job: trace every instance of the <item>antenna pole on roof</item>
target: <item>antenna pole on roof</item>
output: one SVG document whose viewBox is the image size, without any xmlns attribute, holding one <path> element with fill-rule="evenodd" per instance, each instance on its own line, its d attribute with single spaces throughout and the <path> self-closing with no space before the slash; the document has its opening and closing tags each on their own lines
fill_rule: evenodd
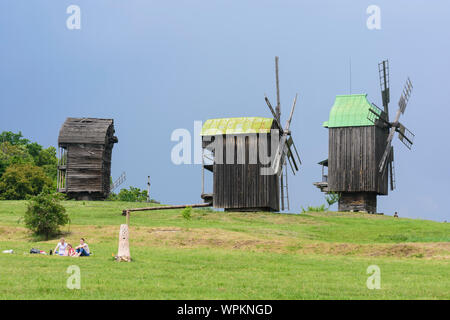
<svg viewBox="0 0 450 320">
<path fill-rule="evenodd" d="M 276 114 L 278 121 L 280 121 L 281 111 L 280 105 L 280 101 L 279 82 L 279 72 L 278 65 L 279 57 L 277 56 L 275 56 L 275 64 L 276 82 L 276 89 L 277 99 Z"/>
<path fill-rule="evenodd" d="M 352 93 L 352 69 L 351 56 L 349 59 L 349 80 L 350 92 L 350 96 Z"/>
</svg>

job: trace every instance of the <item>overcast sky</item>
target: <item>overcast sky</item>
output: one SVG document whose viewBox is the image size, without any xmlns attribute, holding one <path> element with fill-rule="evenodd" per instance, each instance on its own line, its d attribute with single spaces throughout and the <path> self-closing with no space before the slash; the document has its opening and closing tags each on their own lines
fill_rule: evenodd
<svg viewBox="0 0 450 320">
<path fill-rule="evenodd" d="M 125 184 L 145 188 L 147 175 L 152 176 L 151 197 L 169 204 L 199 203 L 201 190 L 201 165 L 174 165 L 171 160 L 171 151 L 175 144 L 170 138 L 174 129 L 185 128 L 194 135 L 194 122 L 218 117 L 271 116 L 264 100 L 265 92 L 275 104 L 274 56 L 279 55 L 282 116 L 284 123 L 295 93 L 300 93 L 291 129 L 304 164 L 299 173 L 288 178 L 292 212 L 300 212 L 302 206 L 323 204 L 324 196 L 312 183 L 321 179 L 321 169 L 317 162 L 327 158 L 328 132 L 321 124 L 327 120 L 336 95 L 350 93 L 350 58 L 352 73 L 352 93 L 367 93 L 369 100 L 381 107 L 377 63 L 388 57 L 391 69 L 391 119 L 394 115 L 405 79 L 411 77 L 414 88 L 408 108 L 401 120 L 416 136 L 413 150 L 408 150 L 397 138 L 394 142 L 397 189 L 386 197 L 378 197 L 378 211 L 388 214 L 398 211 L 401 217 L 425 218 L 441 221 L 450 219 L 448 204 L 450 173 L 446 162 L 449 157 L 450 49 L 449 25 L 450 5 L 449 1 L 285 1 L 279 0 L 231 1 L 191 0 L 187 1 L 49 0 L 2 0 L 0 4 L 0 130 L 21 131 L 25 136 L 45 146 L 56 146 L 59 129 L 66 117 L 91 117 L 114 118 L 119 143 L 113 149 L 112 175 L 115 180 L 124 170 L 128 176 Z M 381 29 L 368 29 L 366 8 L 376 4 L 381 10 Z M 68 29 L 66 22 L 70 15 L 66 11 L 71 4 L 81 8 L 81 29 Z"/>
</svg>

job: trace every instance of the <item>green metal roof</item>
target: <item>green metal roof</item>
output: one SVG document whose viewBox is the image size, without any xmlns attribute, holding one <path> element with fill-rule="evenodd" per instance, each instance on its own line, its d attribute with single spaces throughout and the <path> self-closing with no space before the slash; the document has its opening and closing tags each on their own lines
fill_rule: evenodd
<svg viewBox="0 0 450 320">
<path fill-rule="evenodd" d="M 330 112 L 329 120 L 323 123 L 323 127 L 337 127 L 360 126 L 370 126 L 375 124 L 368 120 L 369 108 L 379 113 L 378 109 L 373 107 L 367 99 L 367 94 L 355 94 L 351 95 L 338 95 Z"/>
<path fill-rule="evenodd" d="M 236 134 L 259 133 L 270 133 L 270 129 L 272 128 L 273 118 L 253 117 L 242 117 L 238 118 L 232 118 L 210 119 L 206 121 L 203 125 L 201 133 L 202 136 L 208 136 L 226 134 Z"/>
</svg>

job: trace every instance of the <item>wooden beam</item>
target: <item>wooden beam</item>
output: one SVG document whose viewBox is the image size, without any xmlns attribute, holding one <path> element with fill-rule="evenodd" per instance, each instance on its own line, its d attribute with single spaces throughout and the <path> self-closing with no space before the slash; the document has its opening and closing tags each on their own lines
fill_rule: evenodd
<svg viewBox="0 0 450 320">
<path fill-rule="evenodd" d="M 149 207 L 137 208 L 125 209 L 122 211 L 122 215 L 127 216 L 127 221 L 129 221 L 129 213 L 132 212 L 141 211 L 162 210 L 179 209 L 189 207 L 195 208 L 198 207 L 210 207 L 213 205 L 209 203 L 204 203 L 202 204 L 192 204 L 182 205 L 162 206 Z"/>
</svg>

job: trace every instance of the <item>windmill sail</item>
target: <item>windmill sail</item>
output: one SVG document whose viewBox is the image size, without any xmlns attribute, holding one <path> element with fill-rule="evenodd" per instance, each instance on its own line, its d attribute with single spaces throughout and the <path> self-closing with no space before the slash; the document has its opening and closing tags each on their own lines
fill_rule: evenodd
<svg viewBox="0 0 450 320">
<path fill-rule="evenodd" d="M 409 78 L 408 78 L 404 87 L 403 92 L 400 98 L 399 103 L 400 110 L 403 115 L 404 113 L 408 103 L 411 93 L 413 87 L 411 82 Z"/>
<path fill-rule="evenodd" d="M 410 148 L 413 142 L 412 140 L 414 136 L 410 131 L 399 122 L 400 117 L 404 112 L 410 97 L 413 86 L 409 78 L 408 78 L 404 87 L 403 92 L 400 99 L 398 104 L 399 106 L 394 122 L 390 124 L 391 127 L 389 135 L 387 139 L 386 148 L 381 160 L 379 167 L 379 173 L 384 174 L 386 166 L 388 162 L 388 158 L 391 150 L 391 145 L 395 132 L 399 132 L 399 137 L 402 142 L 409 148 Z"/>
<path fill-rule="evenodd" d="M 403 125 L 400 122 L 398 130 L 399 135 L 398 137 L 401 142 L 409 149 L 411 149 L 415 135 Z"/>
<path fill-rule="evenodd" d="M 394 162 L 394 149 L 395 148 L 391 147 L 389 167 L 390 187 L 392 192 L 395 188 L 395 179 Z"/>
<path fill-rule="evenodd" d="M 389 60 L 385 60 L 378 64 L 379 74 L 381 92 L 383 105 L 385 114 L 387 115 L 387 121 L 389 120 L 388 118 L 389 112 L 388 105 L 390 101 L 389 75 Z"/>
<path fill-rule="evenodd" d="M 284 129 L 273 161 L 272 168 L 275 174 L 280 175 L 285 159 L 286 155 L 288 152 L 287 138 L 289 131 L 290 125 L 293 115 L 294 112 L 297 99 L 297 94 L 294 99 L 293 105 L 291 109 L 290 115 L 286 123 L 286 125 Z"/>
</svg>

